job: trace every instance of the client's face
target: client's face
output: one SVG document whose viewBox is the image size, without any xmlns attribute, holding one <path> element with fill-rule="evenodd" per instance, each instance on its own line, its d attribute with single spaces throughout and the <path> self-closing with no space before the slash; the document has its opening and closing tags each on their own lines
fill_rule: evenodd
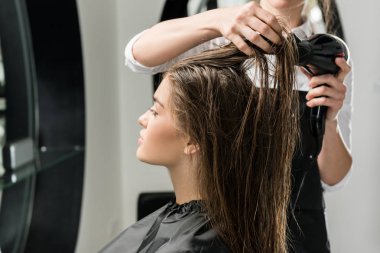
<svg viewBox="0 0 380 253">
<path fill-rule="evenodd" d="M 164 78 L 154 95 L 154 103 L 152 107 L 142 115 L 139 117 L 138 122 L 143 128 L 140 132 L 140 137 L 138 141 L 138 148 L 136 152 L 136 155 L 139 160 L 147 163 L 169 167 L 176 166 L 183 157 L 186 144 L 186 140 L 184 135 L 180 134 L 176 126 L 173 114 L 170 108 L 169 98 L 171 93 L 171 82 L 168 78 Z"/>
</svg>

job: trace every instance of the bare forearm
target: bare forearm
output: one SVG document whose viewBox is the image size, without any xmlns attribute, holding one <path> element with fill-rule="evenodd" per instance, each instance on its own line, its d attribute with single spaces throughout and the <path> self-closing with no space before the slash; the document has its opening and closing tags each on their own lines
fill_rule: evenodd
<svg viewBox="0 0 380 253">
<path fill-rule="evenodd" d="M 222 35 L 217 30 L 214 23 L 217 21 L 218 10 L 213 10 L 188 17 L 165 21 L 154 26 L 143 33 L 133 46 L 133 54 L 135 59 L 139 62 L 148 67 L 156 66 L 164 63 L 192 48 L 202 43 Z"/>
<path fill-rule="evenodd" d="M 340 134 L 340 131 L 336 120 L 334 121 L 326 122 L 325 134 L 321 151 L 318 157 L 318 164 L 322 181 L 329 185 L 333 185 L 341 181 L 347 173 L 351 167 L 352 163 L 352 157 L 349 151 L 345 145 Z"/>
<path fill-rule="evenodd" d="M 218 8 L 185 18 L 171 20 L 159 23 L 143 33 L 133 46 L 133 56 L 138 62 L 148 67 L 158 66 L 180 55 L 190 49 L 202 43 L 218 37 L 223 37 L 235 44 L 239 50 L 248 55 L 253 53 L 252 49 L 245 40 L 247 40 L 267 52 L 272 52 L 273 44 L 281 44 L 281 40 L 282 28 L 274 15 L 261 7 L 259 3 L 251 1 L 243 5 L 234 7 L 222 8 Z M 272 41 L 269 44 L 267 40 Z"/>
</svg>

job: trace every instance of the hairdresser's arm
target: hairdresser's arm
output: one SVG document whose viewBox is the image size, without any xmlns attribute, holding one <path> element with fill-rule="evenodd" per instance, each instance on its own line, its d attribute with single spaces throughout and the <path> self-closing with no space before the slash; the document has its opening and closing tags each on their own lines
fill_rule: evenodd
<svg viewBox="0 0 380 253">
<path fill-rule="evenodd" d="M 321 151 L 318 157 L 318 164 L 320 172 L 321 180 L 329 186 L 333 186 L 341 182 L 346 175 L 349 171 L 351 167 L 352 163 L 352 157 L 349 151 L 343 141 L 338 124 L 338 121 L 331 121 L 326 123 L 325 130 L 325 134 Z"/>
<path fill-rule="evenodd" d="M 233 42 L 240 50 L 247 54 L 253 53 L 252 51 L 244 41 L 244 39 L 248 39 L 254 44 L 268 52 L 271 50 L 271 46 L 256 32 L 260 33 L 274 43 L 279 44 L 281 39 L 279 35 L 282 29 L 274 15 L 261 8 L 258 3 L 250 2 L 242 6 L 216 9 L 197 14 L 189 17 L 165 21 L 160 23 L 145 31 L 133 46 L 133 57 L 140 63 L 148 67 L 156 66 L 162 64 L 196 46 L 206 41 L 222 36 Z"/>
<path fill-rule="evenodd" d="M 323 105 L 328 106 L 326 117 L 325 135 L 324 135 L 322 148 L 317 160 L 322 181 L 326 184 L 332 186 L 340 182 L 346 175 L 349 171 L 352 165 L 352 157 L 350 152 L 342 137 L 338 122 L 338 115 L 343 106 L 347 91 L 347 86 L 343 83 L 345 78 L 350 71 L 350 67 L 342 58 L 336 58 L 336 64 L 342 69 L 336 76 L 328 75 L 310 77 L 310 85 L 312 89 L 308 92 L 307 97 L 308 101 L 307 105 L 311 107 Z M 316 87 L 321 84 L 328 84 L 328 86 L 324 86 Z"/>
</svg>

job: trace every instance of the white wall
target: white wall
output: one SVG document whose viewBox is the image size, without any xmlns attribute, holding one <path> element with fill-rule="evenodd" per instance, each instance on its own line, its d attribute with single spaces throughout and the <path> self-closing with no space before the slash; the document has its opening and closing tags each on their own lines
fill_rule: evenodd
<svg viewBox="0 0 380 253">
<path fill-rule="evenodd" d="M 378 62 L 380 55 L 379 43 L 380 39 L 380 31 L 378 25 L 380 21 L 380 2 L 373 0 L 366 1 L 344 0 L 337 0 L 343 20 L 347 41 L 350 47 L 355 67 L 354 102 L 352 151 L 353 157 L 353 173 L 349 183 L 342 191 L 326 194 L 326 200 L 329 228 L 329 234 L 332 246 L 333 252 L 355 253 L 360 252 L 371 253 L 380 252 L 380 163 L 380 138 L 379 134 L 380 116 L 379 107 L 380 95 L 380 70 Z"/>
<path fill-rule="evenodd" d="M 86 120 L 87 124 L 86 137 L 86 174 L 79 239 L 76 252 L 81 253 L 96 252 L 123 229 L 135 221 L 137 196 L 142 191 L 171 190 L 171 185 L 165 169 L 146 165 L 137 161 L 135 154 L 138 133 L 140 128 L 136 122 L 139 115 L 151 105 L 151 77 L 135 74 L 123 66 L 123 52 L 125 44 L 133 35 L 158 21 L 164 0 L 145 1 L 109 0 L 78 0 L 84 55 L 86 87 Z M 354 171 L 347 187 L 341 191 L 326 195 L 329 231 L 333 252 L 355 253 L 360 252 L 380 252 L 380 198 L 377 193 L 380 192 L 380 177 L 379 162 L 380 140 L 378 133 L 380 122 L 380 114 L 377 110 L 377 102 L 380 98 L 380 73 L 376 60 L 380 55 L 380 50 L 377 46 L 380 36 L 376 24 L 380 23 L 380 3 L 374 0 L 369 1 L 365 4 L 352 0 L 338 0 L 348 41 L 355 64 L 355 82 L 353 132 L 353 141 Z"/>
<path fill-rule="evenodd" d="M 118 74 L 118 53 L 116 49 L 117 44 L 116 5 L 115 1 L 89 0 L 79 0 L 78 4 L 84 61 L 85 79 L 86 131 L 86 154 L 84 190 L 79 238 L 76 251 L 82 253 L 95 252 L 121 229 L 123 216 L 121 182 L 122 169 L 120 155 L 120 110 L 118 102 L 119 87 Z"/>
<path fill-rule="evenodd" d="M 138 116 L 152 104 L 152 90 L 151 77 L 133 74 L 123 64 L 123 52 L 125 44 L 133 35 L 157 22 L 161 13 L 164 1 L 88 0 L 77 0 L 79 12 L 85 68 L 86 110 L 86 160 L 84 192 L 79 237 L 76 252 L 81 253 L 90 253 L 99 251 L 102 247 L 125 228 L 136 221 L 137 213 L 137 197 L 139 193 L 149 191 L 171 190 L 170 181 L 165 169 L 146 165 L 137 161 L 135 155 L 138 133 L 140 128 L 137 123 Z"/>
<path fill-rule="evenodd" d="M 164 3 L 164 0 L 146 1 L 132 1 L 118 0 L 118 32 L 119 30 L 118 47 L 119 77 L 119 81 L 121 85 L 119 96 L 119 105 L 122 111 L 121 116 L 121 149 L 123 152 L 122 158 L 123 176 L 124 207 L 125 213 L 124 220 L 125 224 L 131 224 L 137 221 L 137 199 L 139 194 L 143 192 L 160 191 L 168 191 L 173 189 L 166 168 L 148 165 L 138 161 L 136 157 L 137 140 L 141 129 L 137 122 L 138 117 L 149 108 L 152 104 L 153 89 L 152 84 L 152 77 L 134 73 L 123 65 L 124 59 L 123 53 L 127 42 L 136 34 L 150 27 L 159 21 Z"/>
</svg>

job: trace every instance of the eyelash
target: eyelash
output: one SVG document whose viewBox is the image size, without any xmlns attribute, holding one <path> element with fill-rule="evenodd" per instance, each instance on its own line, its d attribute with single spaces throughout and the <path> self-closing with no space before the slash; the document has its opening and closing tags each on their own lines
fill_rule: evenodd
<svg viewBox="0 0 380 253">
<path fill-rule="evenodd" d="M 155 110 L 151 108 L 151 109 L 148 110 L 153 114 L 153 116 L 157 116 L 158 114 Z"/>
</svg>

